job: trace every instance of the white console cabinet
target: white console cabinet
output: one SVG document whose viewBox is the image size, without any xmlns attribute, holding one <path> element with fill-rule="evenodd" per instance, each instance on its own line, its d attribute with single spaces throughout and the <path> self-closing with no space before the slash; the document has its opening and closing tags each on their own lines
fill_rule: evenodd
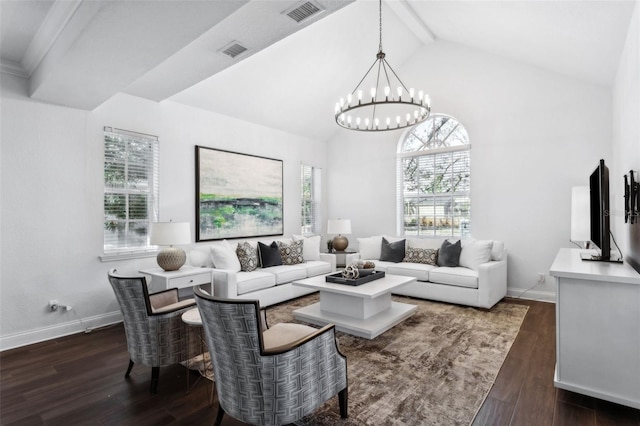
<svg viewBox="0 0 640 426">
<path fill-rule="evenodd" d="M 557 286 L 556 309 L 556 366 L 554 382 L 556 387 L 640 409 L 640 274 L 626 263 L 620 264 L 580 260 L 580 249 L 560 249 L 550 269 L 550 274 L 556 278 Z"/>
</svg>

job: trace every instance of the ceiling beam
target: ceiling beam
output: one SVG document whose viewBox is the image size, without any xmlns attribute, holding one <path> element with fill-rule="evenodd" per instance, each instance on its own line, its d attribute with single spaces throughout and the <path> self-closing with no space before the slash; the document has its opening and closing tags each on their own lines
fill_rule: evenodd
<svg viewBox="0 0 640 426">
<path fill-rule="evenodd" d="M 384 0 L 385 4 L 389 6 L 393 11 L 405 24 L 418 39 L 424 44 L 429 44 L 435 41 L 436 37 L 424 22 L 419 17 L 406 0 Z"/>
</svg>

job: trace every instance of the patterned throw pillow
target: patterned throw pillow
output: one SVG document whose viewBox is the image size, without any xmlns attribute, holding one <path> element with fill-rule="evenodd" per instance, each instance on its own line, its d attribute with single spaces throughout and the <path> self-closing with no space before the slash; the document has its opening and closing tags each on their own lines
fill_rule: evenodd
<svg viewBox="0 0 640 426">
<path fill-rule="evenodd" d="M 243 242 L 238 244 L 236 251 L 237 256 L 241 266 L 241 271 L 245 271 L 249 272 L 257 269 L 258 265 L 258 260 L 257 249 L 253 247 L 247 242 Z"/>
<path fill-rule="evenodd" d="M 299 240 L 291 243 L 287 243 L 279 241 L 277 242 L 280 253 L 282 260 L 282 265 L 290 265 L 299 264 L 304 262 L 303 251 L 303 241 Z"/>
<path fill-rule="evenodd" d="M 411 248 L 407 248 L 405 253 L 405 257 L 402 262 L 419 263 L 431 265 L 436 265 L 437 259 L 438 249 L 427 249 Z"/>
</svg>

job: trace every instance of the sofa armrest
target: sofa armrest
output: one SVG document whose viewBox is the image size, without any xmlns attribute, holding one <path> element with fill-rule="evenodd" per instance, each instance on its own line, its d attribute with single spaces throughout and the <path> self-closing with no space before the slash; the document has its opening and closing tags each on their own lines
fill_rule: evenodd
<svg viewBox="0 0 640 426">
<path fill-rule="evenodd" d="M 237 298 L 238 294 L 237 287 L 237 272 L 230 270 L 213 268 L 212 273 L 212 288 L 214 296 L 228 299 L 233 298 Z"/>
<path fill-rule="evenodd" d="M 331 267 L 331 272 L 335 272 L 336 270 L 336 258 L 335 254 L 329 253 L 320 253 L 320 260 L 323 261 L 330 263 Z"/>
<path fill-rule="evenodd" d="M 500 261 L 491 261 L 480 265 L 478 269 L 479 306 L 483 308 L 489 309 L 499 301 L 506 296 L 507 290 L 507 259 L 506 252 Z"/>
</svg>

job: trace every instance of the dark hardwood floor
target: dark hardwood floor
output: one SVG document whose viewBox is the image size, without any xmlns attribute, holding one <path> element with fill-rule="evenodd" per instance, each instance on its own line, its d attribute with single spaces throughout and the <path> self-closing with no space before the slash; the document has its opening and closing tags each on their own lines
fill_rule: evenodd
<svg viewBox="0 0 640 426">
<path fill-rule="evenodd" d="M 150 368 L 135 366 L 129 379 L 123 378 L 128 362 L 128 355 L 122 324 L 112 327 L 44 342 L 0 353 L 0 425 L 162 425 L 166 424 L 211 425 L 216 413 L 215 405 L 208 405 L 207 380 L 200 380 L 190 393 L 186 393 L 188 373 L 192 384 L 199 376 L 178 365 L 161 369 L 157 395 L 149 394 Z M 474 421 L 473 425 L 598 425 L 640 425 L 640 411 L 554 388 L 553 383 L 555 356 L 555 317 L 553 304 L 510 299 L 511 303 L 529 304 L 529 312 L 490 393 Z M 238 425 L 242 424 L 226 416 L 223 425 Z"/>
</svg>

